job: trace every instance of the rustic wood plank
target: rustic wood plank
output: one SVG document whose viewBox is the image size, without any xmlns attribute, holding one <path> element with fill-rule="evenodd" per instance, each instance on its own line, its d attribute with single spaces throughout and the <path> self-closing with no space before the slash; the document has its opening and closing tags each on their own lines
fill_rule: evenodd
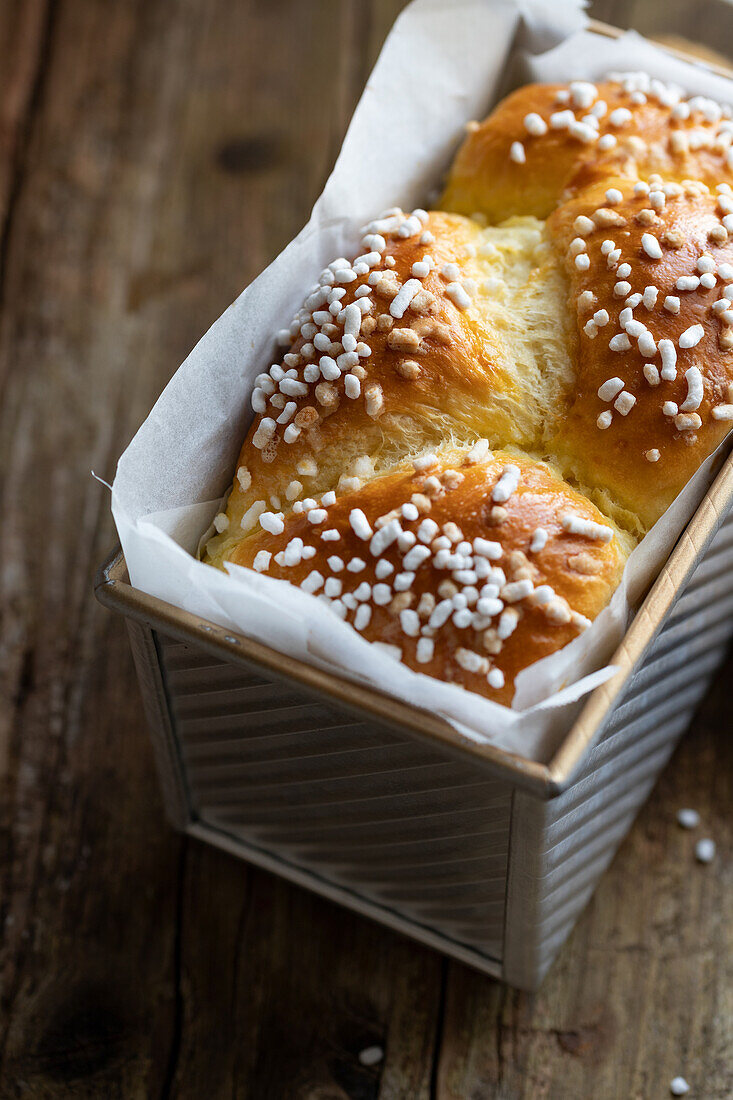
<svg viewBox="0 0 733 1100">
<path fill-rule="evenodd" d="M 358 917 L 345 919 L 342 910 L 259 871 L 250 872 L 228 856 L 210 852 L 195 843 L 188 852 L 183 915 L 181 982 L 184 1010 L 181 1046 L 172 1094 L 178 1097 L 231 1096 L 302 1100 L 347 1100 L 351 1097 L 427 1100 L 439 1004 L 441 959 Z M 358 1054 L 374 1045 L 390 1051 L 387 1065 L 362 1066 Z"/>
<path fill-rule="evenodd" d="M 28 135 L 27 131 L 34 97 L 43 79 L 45 54 L 52 30 L 46 0 L 29 0 L 25 3 L 20 0 L 8 1 L 0 10 L 0 41 L 2 45 L 3 66 L 0 72 L 0 261 L 3 259 L 7 248 L 7 233 L 13 202 L 20 189 L 23 167 L 23 155 Z M 0 262 L 0 282 L 1 286 L 3 264 Z"/>
<path fill-rule="evenodd" d="M 681 1073 L 705 1100 L 723 1100 L 733 1094 L 733 978 L 731 963 L 733 933 L 729 913 L 733 874 L 733 822 L 733 748 L 727 702 L 733 659 L 728 660 L 673 758 L 537 995 L 530 996 L 506 989 L 457 965 L 450 966 L 437 1093 L 439 1100 L 495 1095 L 520 1100 L 613 1097 L 646 1098 L 667 1095 L 669 1080 Z M 694 844 L 700 836 L 713 836 L 719 849 L 715 864 L 704 867 L 694 859 Z M 676 822 L 676 811 L 686 805 L 699 811 L 702 825 L 694 832 L 683 831 Z"/>
<path fill-rule="evenodd" d="M 137 46 L 144 6 L 66 5 L 56 9 L 45 54 L 12 172 L 12 220 L 6 238 L 0 377 L 5 377 L 0 426 L 4 547 L 2 585 L 4 667 L 13 677 L 2 697 L 4 740 L 3 782 L 12 824 L 5 822 L 8 859 L 3 861 L 3 1095 L 147 1095 L 159 1093 L 165 1078 L 173 1017 L 170 976 L 174 941 L 179 841 L 161 828 L 160 808 L 124 638 L 90 601 L 90 582 L 99 556 L 112 539 L 105 492 L 89 478 L 89 465 L 106 466 L 144 407 L 132 407 L 127 362 L 137 335 L 122 292 L 139 262 L 135 252 L 150 230 L 148 184 L 159 175 L 158 147 L 166 122 L 134 110 L 147 78 Z M 172 25 L 163 37 L 175 51 L 178 35 Z M 1 42 L 9 51 L 19 45 L 12 37 Z"/>
<path fill-rule="evenodd" d="M 731 1096 L 731 983 L 722 962 L 730 952 L 731 751 L 727 667 L 538 996 L 528 998 L 220 853 L 177 837 L 165 826 L 123 626 L 91 599 L 91 576 L 113 539 L 106 492 L 88 476 L 90 467 L 105 475 L 173 370 L 206 327 L 300 227 L 333 162 L 361 87 L 402 0 L 332 3 L 125 0 L 113 6 L 98 0 L 11 0 L 0 9 L 0 233 L 4 242 L 0 318 L 0 499 L 2 503 L 0 769 L 2 825 L 0 1003 L 0 1095 L 11 1097 L 253 1097 L 257 1100 L 394 1100 L 664 1096 L 669 1078 L 680 1071 L 710 1100 Z M 685 802 L 698 808 L 720 851 L 712 868 L 693 863 L 693 837 L 674 825 L 674 810 Z M 384 1049 L 383 1061 L 364 1067 L 358 1056 L 369 1045 Z"/>
<path fill-rule="evenodd" d="M 218 300 L 182 302 L 182 315 L 195 314 L 189 334 L 171 326 L 172 359 L 152 369 L 144 352 L 160 322 L 155 313 L 131 308 L 129 291 L 155 245 L 153 200 L 159 195 L 169 157 L 171 107 L 189 96 L 184 68 L 188 38 L 181 12 L 152 11 L 145 5 L 66 4 L 59 9 L 19 175 L 7 252 L 1 359 L 8 378 L 2 408 L 4 549 L 3 608 L 10 620 L 11 665 L 20 669 L 15 689 L 2 699 L 9 706 L 6 783 L 13 820 L 3 897 L 7 952 L 3 977 L 4 1095 L 158 1095 L 164 1088 L 174 1027 L 173 963 L 181 843 L 164 829 L 124 635 L 90 600 L 91 574 L 112 539 L 105 494 L 89 477 L 89 466 L 106 469 L 198 327 L 221 308 Z M 27 509 L 27 500 L 47 501 L 47 509 Z"/>
</svg>

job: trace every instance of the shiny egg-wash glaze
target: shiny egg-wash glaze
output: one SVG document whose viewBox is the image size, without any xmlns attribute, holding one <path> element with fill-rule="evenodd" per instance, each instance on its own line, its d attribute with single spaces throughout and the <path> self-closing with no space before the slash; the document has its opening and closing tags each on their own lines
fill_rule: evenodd
<svg viewBox="0 0 733 1100">
<path fill-rule="evenodd" d="M 330 603 L 338 615 L 411 667 L 509 704 L 517 672 L 579 634 L 609 600 L 630 550 L 729 430 L 733 415 L 733 202 L 730 110 L 701 97 L 685 100 L 680 93 L 640 73 L 599 85 L 529 86 L 509 96 L 483 124 L 472 124 L 450 174 L 440 212 L 389 210 L 365 228 L 359 257 L 337 259 L 324 270 L 280 342 L 287 349 L 279 362 L 257 378 L 252 401 L 256 416 L 242 450 L 226 511 L 218 516 L 204 559 L 220 567 L 229 560 L 290 581 Z"/>
</svg>

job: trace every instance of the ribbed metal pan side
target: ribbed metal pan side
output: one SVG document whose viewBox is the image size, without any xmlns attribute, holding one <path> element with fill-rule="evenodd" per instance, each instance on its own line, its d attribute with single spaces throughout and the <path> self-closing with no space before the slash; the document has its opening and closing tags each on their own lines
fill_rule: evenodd
<svg viewBox="0 0 733 1100">
<path fill-rule="evenodd" d="M 373 722 L 365 723 L 288 685 L 271 681 L 239 664 L 218 663 L 208 654 L 159 634 L 157 647 L 193 814 L 199 823 L 226 834 L 233 843 L 266 851 L 315 878 L 352 891 L 355 895 L 495 959 L 501 958 L 511 798 L 511 786 L 410 737 Z"/>
<path fill-rule="evenodd" d="M 544 801 L 517 790 L 513 810 L 506 919 L 505 974 L 508 981 L 525 988 L 536 988 L 591 895 L 692 716 L 724 654 L 733 632 L 733 515 L 721 527 L 645 659 L 606 720 L 602 735 L 574 783 L 556 799 Z"/>
</svg>

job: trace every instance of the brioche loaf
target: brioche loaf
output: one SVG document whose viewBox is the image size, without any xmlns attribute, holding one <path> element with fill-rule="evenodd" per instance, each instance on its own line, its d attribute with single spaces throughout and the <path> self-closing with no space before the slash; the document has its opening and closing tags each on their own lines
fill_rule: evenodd
<svg viewBox="0 0 733 1100">
<path fill-rule="evenodd" d="M 339 617 L 412 668 L 510 704 L 517 673 L 580 634 L 610 600 L 631 550 L 730 429 L 733 418 L 733 127 L 730 112 L 699 96 L 685 101 L 676 90 L 636 73 L 601 84 L 530 85 L 509 96 L 483 124 L 470 126 L 437 212 L 389 210 L 365 228 L 359 257 L 337 259 L 323 271 L 289 328 L 278 335 L 284 354 L 255 382 L 253 423 L 244 442 L 226 509 L 218 516 L 203 559 L 218 567 L 230 561 L 291 582 L 329 603 Z"/>
</svg>

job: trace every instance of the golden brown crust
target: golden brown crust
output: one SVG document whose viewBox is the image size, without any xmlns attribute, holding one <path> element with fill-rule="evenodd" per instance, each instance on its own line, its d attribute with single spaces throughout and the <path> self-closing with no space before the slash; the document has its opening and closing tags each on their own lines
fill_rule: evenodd
<svg viewBox="0 0 733 1100">
<path fill-rule="evenodd" d="M 495 339 L 473 310 L 460 310 L 445 293 L 448 282 L 439 273 L 448 263 L 459 265 L 461 280 L 472 276 L 469 249 L 479 234 L 478 226 L 466 219 L 436 212 L 424 218 L 423 230 L 407 238 L 387 237 L 376 285 L 370 287 L 367 273 L 344 286 L 343 307 L 357 301 L 360 290 L 366 287 L 372 307 L 361 323 L 360 339 L 369 342 L 368 377 L 360 379 L 359 396 L 350 400 L 346 393 L 346 372 L 334 380 L 320 379 L 307 385 L 307 393 L 294 397 L 297 408 L 292 423 L 304 425 L 298 438 L 291 444 L 285 438 L 286 425 L 278 425 L 270 446 L 263 451 L 253 444 L 257 421 L 244 442 L 238 465 L 248 467 L 258 493 L 283 495 L 288 482 L 300 476 L 297 467 L 304 460 L 313 460 L 320 471 L 303 482 L 307 492 L 322 492 L 336 485 L 327 456 L 339 453 L 337 468 L 343 471 L 351 456 L 378 454 L 386 435 L 411 431 L 437 443 L 444 433 L 434 427 L 437 415 L 451 419 L 454 406 L 461 404 L 463 424 L 476 433 L 486 433 L 492 426 L 492 395 L 506 393 L 513 385 L 501 366 Z M 430 272 L 420 280 L 422 293 L 398 319 L 389 314 L 398 287 L 411 280 L 412 265 L 428 255 L 434 260 Z M 300 334 L 288 350 L 298 358 L 299 379 L 302 375 L 303 347 L 313 343 Z M 333 324 L 336 345 L 324 353 L 336 357 L 344 351 L 339 342 L 343 325 Z M 282 410 L 273 409 L 272 399 L 282 395 L 272 394 L 263 415 L 276 418 Z M 501 420 L 502 433 L 512 438 L 512 423 L 506 415 Z M 317 362 L 324 352 L 316 348 L 306 361 Z M 431 238 L 420 244 L 424 231 Z"/>
<path fill-rule="evenodd" d="M 591 181 L 609 176 L 626 176 L 637 180 L 657 171 L 671 182 L 693 177 L 711 186 L 723 182 L 733 182 L 733 172 L 727 155 L 730 143 L 729 120 L 721 116 L 715 105 L 695 96 L 687 118 L 687 106 L 673 103 L 675 97 L 665 88 L 660 96 L 670 102 L 660 102 L 650 90 L 644 92 L 635 87 L 638 81 L 598 83 L 597 96 L 584 98 L 581 91 L 595 86 L 582 84 L 578 103 L 573 103 L 572 85 L 528 84 L 508 96 L 484 122 L 471 127 L 453 163 L 441 204 L 442 208 L 470 215 L 481 212 L 493 222 L 521 213 L 546 218 L 561 201 Z M 549 121 L 553 115 L 571 110 L 578 124 L 596 109 L 599 102 L 607 108 L 598 120 L 598 139 L 589 141 L 564 128 L 554 129 Z M 538 115 L 547 129 L 542 134 L 529 133 L 524 119 L 533 114 Z M 524 162 L 511 159 L 512 143 L 521 143 Z M 611 147 L 602 148 L 604 136 Z"/>
<path fill-rule="evenodd" d="M 234 483 L 227 510 L 231 527 L 209 552 L 215 558 L 227 550 L 230 538 L 239 536 L 243 515 L 247 531 L 256 521 L 249 512 L 252 506 L 287 510 L 292 500 L 337 488 L 366 459 L 366 475 L 391 466 L 398 457 L 442 444 L 446 438 L 466 439 L 481 435 L 493 441 L 533 448 L 540 440 L 545 412 L 564 383 L 559 373 L 547 383 L 532 379 L 518 358 L 516 333 L 503 331 L 486 307 L 495 290 L 486 290 L 486 279 L 493 271 L 491 258 L 482 257 L 486 233 L 474 222 L 455 215 L 422 212 L 418 230 L 408 237 L 386 235 L 380 261 L 372 270 L 345 284 L 337 306 L 344 310 L 360 301 L 370 303 L 361 323 L 358 348 L 369 353 L 337 378 L 307 380 L 306 367 L 321 363 L 323 355 L 340 360 L 344 323 L 337 310 L 331 325 L 327 302 L 305 313 L 301 329 L 275 372 L 291 370 L 302 394 L 282 394 L 282 381 L 270 383 L 245 440 L 237 464 L 246 474 Z M 532 258 L 524 296 L 529 301 L 534 279 L 559 277 L 558 263 L 548 254 L 544 261 Z M 419 283 L 419 291 L 399 317 L 392 317 L 398 288 Z M 324 321 L 334 341 L 330 348 L 321 328 L 321 349 L 313 346 L 313 318 Z M 517 268 L 521 292 L 522 271 L 514 256 L 519 250 L 513 238 L 507 246 L 506 263 Z M 515 234 L 541 242 L 541 225 L 518 228 Z M 258 436 L 263 419 L 275 426 L 264 449 Z M 546 321 L 555 338 L 560 340 L 566 327 L 554 316 Z M 553 290 L 558 305 L 567 297 L 565 277 Z M 412 270 L 428 257 L 430 272 L 416 279 Z M 285 424 L 277 423 L 285 405 L 293 414 Z M 291 442 L 292 424 L 300 429 Z"/>
<path fill-rule="evenodd" d="M 457 158 L 443 202 L 466 214 L 388 211 L 365 229 L 362 256 L 329 264 L 291 325 L 287 353 L 256 382 L 253 400 L 256 416 L 243 446 L 226 512 L 217 516 L 204 560 L 254 565 L 298 583 L 321 571 L 335 606 L 371 640 L 395 646 L 409 666 L 508 703 L 518 671 L 563 645 L 608 602 L 633 541 L 654 522 L 733 424 L 733 252 L 732 123 L 716 105 L 699 98 L 680 103 L 676 92 L 643 78 L 598 85 L 530 86 L 512 95 L 468 138 Z M 409 531 L 384 551 L 383 577 L 348 521 L 351 509 L 363 510 L 370 526 L 414 494 L 422 518 L 458 525 L 464 543 L 483 538 L 501 544 L 502 561 L 532 588 L 552 586 L 550 617 L 529 592 L 517 607 L 506 605 L 502 640 L 494 622 L 474 628 L 461 607 L 433 631 L 426 609 L 448 577 L 426 559 L 407 588 L 359 612 L 351 594 L 361 584 L 384 595 L 410 539 Z M 313 535 L 313 558 L 284 565 L 283 545 L 322 528 L 337 532 L 333 545 Z M 516 467 L 521 477 L 506 506 L 490 499 L 505 465 Z M 331 558 L 348 560 L 363 551 L 364 576 L 342 569 L 329 579 L 321 567 Z M 510 447 L 522 453 L 463 463 L 477 436 L 485 449 Z M 433 449 L 441 454 L 435 470 L 416 475 L 405 464 Z M 548 547 L 527 553 L 536 527 L 549 531 Z M 568 507 L 580 520 L 579 535 L 561 524 Z M 568 482 L 535 461 L 549 454 Z M 449 578 L 472 597 L 473 582 Z M 402 515 L 402 528 L 419 520 Z M 521 610 L 513 632 L 506 624 Z"/>
<path fill-rule="evenodd" d="M 558 209 L 547 224 L 564 260 L 571 288 L 570 309 L 577 314 L 579 345 L 575 394 L 566 417 L 560 420 L 552 448 L 583 484 L 601 489 L 648 527 L 662 514 L 698 467 L 728 433 L 731 421 L 715 418 L 730 405 L 730 387 L 733 382 L 733 313 L 727 312 L 724 288 L 733 281 L 733 244 L 721 222 L 733 201 L 727 194 L 714 195 L 698 182 L 669 186 L 651 177 L 653 190 L 624 179 L 609 179 L 591 186 Z M 616 377 L 624 387 L 610 385 L 600 397 L 599 388 Z M 595 223 L 590 231 L 577 221 L 580 217 Z M 691 289 L 679 289 L 678 280 L 691 280 Z M 700 401 L 691 395 L 700 381 Z M 701 278 L 712 285 L 693 286 Z M 631 394 L 633 403 L 619 394 Z"/>
<path fill-rule="evenodd" d="M 404 663 L 414 670 L 451 682 L 503 703 L 510 703 L 518 671 L 570 642 L 605 605 L 620 578 L 626 556 L 621 539 L 595 507 L 543 464 L 505 452 L 473 463 L 466 451 L 446 454 L 420 472 L 410 469 L 383 476 L 312 515 L 289 515 L 280 534 L 261 532 L 241 541 L 229 558 L 233 563 L 252 567 L 262 550 L 274 556 L 256 564 L 267 576 L 285 579 L 299 585 L 316 572 L 322 579 L 313 589 L 321 595 L 328 580 L 339 582 L 329 591 L 338 608 L 353 625 L 357 607 L 369 608 L 369 623 L 360 630 L 364 638 L 398 647 Z M 380 516 L 383 525 L 395 518 L 414 546 L 424 548 L 425 560 L 411 567 L 411 546 L 394 541 L 380 552 L 368 533 L 378 531 Z M 473 558 L 456 569 L 439 568 L 435 538 L 449 539 L 454 554 L 463 542 L 470 543 Z M 275 558 L 296 538 L 315 548 L 315 555 L 290 566 Z M 517 488 L 499 505 L 491 497 L 504 471 L 513 467 L 520 473 Z M 568 531 L 569 515 L 601 526 L 604 540 Z M 430 615 L 452 592 L 459 597 L 444 625 L 430 628 Z M 368 520 L 367 538 L 359 537 L 349 520 L 357 508 Z M 473 552 L 475 538 L 489 541 L 495 549 L 490 560 Z M 454 616 L 466 598 L 470 601 L 467 626 L 455 625 Z M 433 641 L 433 655 L 418 661 L 418 642 Z M 414 520 L 403 515 L 400 507 L 416 500 L 420 513 Z M 352 609 L 343 605 L 342 597 L 356 592 L 359 600 Z M 515 598 L 516 584 L 523 580 L 531 595 Z M 492 614 L 475 618 L 481 592 L 489 602 L 479 606 Z M 476 579 L 471 571 L 481 560 L 485 576 Z M 348 564 L 360 560 L 366 564 L 357 572 L 349 571 Z M 426 518 L 432 527 L 420 539 L 421 525 Z M 514 591 L 493 573 L 499 567 Z M 359 586 L 368 586 L 370 592 L 362 600 Z"/>
</svg>

